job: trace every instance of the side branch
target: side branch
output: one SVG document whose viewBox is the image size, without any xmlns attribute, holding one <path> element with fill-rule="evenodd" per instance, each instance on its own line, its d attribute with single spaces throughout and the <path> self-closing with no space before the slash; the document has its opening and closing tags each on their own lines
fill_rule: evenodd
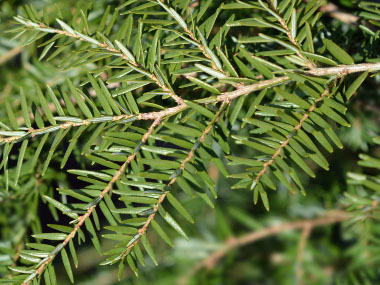
<svg viewBox="0 0 380 285">
<path fill-rule="evenodd" d="M 136 61 L 133 57 L 129 57 L 119 50 L 115 48 L 106 42 L 101 43 L 97 40 L 74 31 L 76 33 L 72 33 L 66 30 L 55 29 L 44 24 L 40 23 L 41 24 L 34 23 L 30 21 L 27 22 L 17 17 L 15 19 L 27 27 L 45 32 L 59 34 L 69 37 L 88 42 L 96 45 L 101 48 L 105 49 L 124 59 L 127 63 L 131 67 L 138 70 L 147 76 L 152 80 L 161 88 L 168 93 L 171 98 L 179 104 L 184 104 L 183 100 L 170 89 L 166 86 L 164 82 L 157 77 L 154 73 L 152 73 L 143 66 Z"/>
<path fill-rule="evenodd" d="M 206 58 L 210 60 L 212 63 L 212 68 L 217 71 L 221 72 L 226 75 L 227 75 L 225 71 L 216 67 L 211 56 L 210 55 L 207 51 L 208 47 L 204 45 L 207 43 L 202 43 L 195 35 L 187 26 L 180 25 L 180 26 L 191 39 L 198 47 L 198 48 Z M 167 8 L 165 8 L 165 10 L 170 9 L 169 5 L 170 5 L 169 1 L 161 0 L 157 0 L 157 2 L 161 2 L 163 4 L 159 4 L 164 7 L 165 7 L 165 4 L 163 3 L 167 2 Z M 169 14 L 174 20 L 178 21 L 179 20 L 172 16 L 174 15 L 170 13 Z"/>
<path fill-rule="evenodd" d="M 269 167 L 274 163 L 276 158 L 280 155 L 282 150 L 288 145 L 290 141 L 293 136 L 289 134 L 285 141 L 282 142 L 282 143 L 275 152 L 269 161 L 268 161 L 264 164 L 262 169 L 258 174 L 254 180 L 253 186 L 257 184 L 262 176 L 264 175 L 268 167 Z M 319 102 L 323 100 L 329 93 L 329 89 L 326 89 L 321 95 L 310 107 L 300 120 L 298 124 L 294 127 L 291 133 L 296 132 L 301 129 L 304 122 L 308 119 L 310 115 L 315 109 L 318 103 Z"/>
<path fill-rule="evenodd" d="M 5 63 L 9 60 L 16 56 L 23 51 L 23 47 L 16 47 L 3 54 L 0 58 L 0 65 L 4 64 Z"/>
<path fill-rule="evenodd" d="M 304 271 L 303 269 L 302 262 L 303 264 L 304 253 L 307 241 L 311 233 L 312 229 L 312 224 L 310 221 L 310 224 L 305 226 L 302 231 L 302 232 L 298 246 L 296 262 L 296 272 L 297 284 L 303 284 L 302 281 Z"/>
<path fill-rule="evenodd" d="M 301 52 L 302 49 L 301 48 L 299 44 L 295 38 L 294 39 L 290 30 L 283 17 L 280 16 L 280 14 L 273 4 L 270 0 L 267 0 L 268 4 L 269 5 L 271 10 L 278 16 L 276 17 L 278 21 L 282 27 L 286 32 L 287 36 L 289 40 L 292 44 L 298 50 L 296 53 L 305 63 L 308 67 L 310 69 L 315 69 L 316 67 L 313 62 L 312 62 L 305 57 Z"/>
<path fill-rule="evenodd" d="M 86 213 L 81 216 L 77 219 L 77 223 L 74 228 L 67 236 L 63 242 L 59 246 L 60 250 L 54 251 L 54 253 L 49 256 L 45 262 L 44 262 L 36 269 L 35 276 L 38 276 L 42 274 L 47 265 L 49 265 L 60 251 L 73 239 L 78 231 L 82 226 L 85 222 L 87 218 L 89 218 L 96 207 L 98 202 L 87 209 Z M 99 202 L 110 192 L 113 186 L 120 178 L 124 172 L 128 164 L 133 160 L 134 160 L 139 149 L 136 149 L 127 159 L 121 166 L 100 194 L 98 198 Z M 141 144 L 144 144 L 152 133 L 155 127 L 161 122 L 161 118 L 157 118 L 153 123 L 145 134 L 141 140 Z M 29 281 L 22 283 L 27 285 L 30 284 L 31 279 Z"/>
<path fill-rule="evenodd" d="M 68 121 L 64 123 L 46 127 L 38 129 L 30 128 L 27 132 L 19 131 L 4 131 L 0 132 L 0 135 L 7 136 L 0 139 L 0 145 L 7 143 L 18 143 L 24 140 L 40 135 L 57 131 L 61 129 L 66 129 L 72 127 L 78 127 L 91 124 L 107 122 L 114 123 L 128 123 L 132 122 L 136 120 L 152 120 L 161 119 L 179 112 L 184 110 L 188 107 L 184 103 L 167 109 L 162 111 L 156 112 L 143 113 L 132 115 L 105 116 L 97 117 L 91 119 L 87 119 L 83 120 L 75 117 L 75 121 Z"/>
<path fill-rule="evenodd" d="M 142 227 L 138 230 L 138 236 L 134 240 L 126 249 L 120 256 L 121 258 L 125 258 L 139 241 L 141 237 L 145 234 L 151 222 L 155 217 L 161 204 L 163 203 L 167 195 L 169 188 L 176 182 L 178 175 L 174 176 L 175 176 L 171 179 L 166 188 L 167 189 L 160 197 L 153 210 L 153 213 L 149 215 L 147 220 Z M 199 139 L 199 141 L 201 144 L 212 129 L 214 124 L 216 123 L 220 116 L 223 112 L 227 104 L 222 104 L 219 110 L 203 132 Z M 179 169 L 180 169 L 182 173 L 185 168 L 186 163 L 190 161 L 194 156 L 197 147 L 193 147 L 191 151 L 190 151 L 185 159 L 181 164 Z"/>
<path fill-rule="evenodd" d="M 60 129 L 66 129 L 72 127 L 76 127 L 93 124 L 93 123 L 112 122 L 116 122 L 126 120 L 132 121 L 138 119 L 138 115 L 121 115 L 117 116 L 106 116 L 98 117 L 90 119 L 83 120 L 75 117 L 75 121 L 66 121 L 65 123 L 54 125 L 56 126 L 50 126 L 38 129 L 31 128 L 25 132 L 18 132 L 20 131 L 12 132 L 2 132 L 1 135 L 11 135 L 8 137 L 0 138 L 0 145 L 4 143 L 8 143 L 15 142 L 15 143 L 20 142 L 25 139 L 28 139 L 35 136 L 57 131 Z M 20 133 L 16 135 L 12 135 L 14 133 Z"/>
</svg>

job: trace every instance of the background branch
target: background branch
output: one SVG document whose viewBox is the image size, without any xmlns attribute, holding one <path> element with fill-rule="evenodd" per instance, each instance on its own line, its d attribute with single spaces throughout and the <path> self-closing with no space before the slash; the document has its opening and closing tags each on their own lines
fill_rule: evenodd
<svg viewBox="0 0 380 285">
<path fill-rule="evenodd" d="M 345 12 L 339 9 L 339 7 L 332 3 L 327 3 L 326 5 L 322 6 L 319 10 L 324 13 L 328 14 L 329 16 L 347 24 L 351 24 L 356 23 L 359 19 L 360 18 L 350 13 Z"/>
<path fill-rule="evenodd" d="M 350 218 L 350 215 L 343 211 L 339 210 L 332 210 L 327 212 L 324 216 L 310 220 L 303 220 L 285 223 L 261 229 L 236 238 L 233 237 L 225 241 L 224 246 L 220 249 L 214 252 L 209 256 L 198 263 L 182 278 L 180 280 L 179 284 L 188 284 L 189 279 L 198 271 L 205 267 L 209 270 L 212 270 L 221 259 L 233 250 L 238 248 L 272 236 L 278 234 L 291 230 L 302 229 L 308 228 L 311 232 L 313 228 L 332 224 L 342 222 Z"/>
<path fill-rule="evenodd" d="M 22 52 L 23 48 L 22 46 L 18 46 L 20 47 L 16 47 L 3 54 L 4 55 L 0 56 L 0 65 L 4 64 L 5 63 L 9 60 L 13 58 L 18 55 L 18 54 Z"/>
<path fill-rule="evenodd" d="M 304 253 L 307 241 L 311 233 L 313 226 L 311 221 L 309 224 L 305 224 L 304 228 L 303 228 L 302 232 L 298 246 L 297 256 L 296 263 L 296 276 L 297 284 L 301 285 L 302 283 L 303 285 L 303 279 L 302 281 L 304 271 L 303 268 L 302 264 L 304 256 Z"/>
</svg>

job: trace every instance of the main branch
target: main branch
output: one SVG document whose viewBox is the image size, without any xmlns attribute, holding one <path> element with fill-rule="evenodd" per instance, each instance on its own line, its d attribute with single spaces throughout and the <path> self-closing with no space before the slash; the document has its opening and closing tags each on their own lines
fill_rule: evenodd
<svg viewBox="0 0 380 285">
<path fill-rule="evenodd" d="M 22 136 L 32 135 L 33 136 L 62 129 L 84 125 L 88 125 L 92 123 L 109 121 L 115 122 L 125 120 L 154 120 L 160 118 L 164 118 L 183 111 L 189 107 L 184 103 L 183 103 L 176 106 L 161 111 L 145 113 L 141 113 L 136 115 L 124 115 L 109 117 L 108 116 L 84 120 L 80 122 L 68 122 L 56 126 L 52 126 L 41 129 L 31 129 Z M 236 90 L 229 92 L 225 92 L 217 96 L 212 96 L 202 99 L 195 100 L 195 102 L 203 104 L 210 104 L 220 102 L 224 102 L 228 103 L 241 96 L 249 95 L 250 93 L 292 81 L 288 75 L 267 80 L 263 80 L 254 84 L 243 86 L 238 86 Z M 341 65 L 336 67 L 320 68 L 304 71 L 296 71 L 307 75 L 316 76 L 338 75 L 338 76 L 367 71 L 372 72 L 380 70 L 380 62 L 376 63 L 365 63 L 349 65 Z M 21 139 L 22 135 L 17 135 L 4 138 L 0 138 L 0 144 L 14 142 Z"/>
<path fill-rule="evenodd" d="M 218 101 L 230 101 L 238 97 L 246 95 L 259 90 L 278 85 L 282 83 L 290 82 L 291 78 L 288 76 L 284 76 L 266 80 L 264 80 L 250 85 L 238 87 L 235 91 L 222 93 L 221 95 L 217 96 L 211 96 L 207 98 L 196 100 L 195 101 L 199 103 L 212 103 Z M 367 71 L 372 72 L 380 70 L 380 62 L 376 63 L 364 63 L 349 65 L 342 65 L 334 67 L 320 68 L 315 68 L 308 70 L 289 70 L 289 72 L 301 73 L 302 74 L 319 77 L 331 75 L 338 75 L 339 77 L 350 74 L 355 73 L 363 72 Z"/>
</svg>

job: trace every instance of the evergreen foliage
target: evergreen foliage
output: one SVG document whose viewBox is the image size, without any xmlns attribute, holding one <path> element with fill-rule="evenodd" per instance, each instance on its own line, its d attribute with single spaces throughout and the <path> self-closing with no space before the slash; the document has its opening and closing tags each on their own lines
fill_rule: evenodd
<svg viewBox="0 0 380 285">
<path fill-rule="evenodd" d="M 8 47 L 29 49 L 22 60 L 23 68 L 12 78 L 9 72 L 0 81 L 4 86 L 0 109 L 1 176 L 0 181 L 0 219 L 2 239 L 0 260 L 2 281 L 14 284 L 58 284 L 62 267 L 73 284 L 76 277 L 75 270 L 80 264 L 78 257 L 81 246 L 89 241 L 102 258 L 100 265 L 118 267 L 118 278 L 122 281 L 126 266 L 137 276 L 146 263 L 158 264 L 156 236 L 170 246 L 181 243 L 172 239 L 176 236 L 189 240 L 188 225 L 205 219 L 197 209 L 203 207 L 199 201 L 215 209 L 221 234 L 213 239 L 214 244 L 233 235 L 228 220 L 232 218 L 255 231 L 266 223 L 265 218 L 257 221 L 244 209 L 239 209 L 240 198 L 233 198 L 230 204 L 216 199 L 220 194 L 237 196 L 249 194 L 253 202 L 269 212 L 267 217 L 279 217 L 290 209 L 294 210 L 305 202 L 303 217 L 311 218 L 331 210 L 339 210 L 335 218 L 324 220 L 321 225 L 344 221 L 343 231 L 350 244 L 344 254 L 350 266 L 316 282 L 350 282 L 360 284 L 366 280 L 379 280 L 378 236 L 380 229 L 377 216 L 380 186 L 378 150 L 373 144 L 380 143 L 378 126 L 373 126 L 353 148 L 349 129 L 363 114 L 349 108 L 363 84 L 378 86 L 380 65 L 379 54 L 379 4 L 361 1 L 356 8 L 358 17 L 357 25 L 332 21 L 319 10 L 327 1 L 278 0 L 254 1 L 129 0 L 121 1 L 79 1 L 74 9 L 61 1 L 36 1 L 35 5 L 21 5 L 12 19 L 1 24 L 8 32 L 3 38 Z M 348 185 L 343 198 L 336 190 L 331 193 L 316 193 L 313 184 L 323 188 L 320 168 L 329 171 L 340 163 L 332 151 L 345 147 L 368 151 L 360 155 L 359 167 L 351 167 L 343 184 Z M 323 270 L 305 260 L 308 276 L 318 275 Z M 47 207 L 54 223 L 42 224 L 42 207 Z M 313 214 L 310 204 L 318 205 L 317 199 L 324 199 L 323 206 Z M 203 246 L 199 240 L 190 238 L 194 252 Z M 222 187 L 243 190 L 232 194 L 223 194 Z M 12 14 L 10 3 L 1 4 L 3 11 Z M 287 237 L 289 244 L 297 243 L 298 236 Z M 373 122 L 369 115 L 363 119 L 368 126 Z M 252 278 L 264 279 L 265 273 L 258 274 Z M 290 203 L 284 197 L 299 197 Z M 103 248 L 107 239 L 112 248 Z M 294 249 L 288 249 L 288 254 L 294 257 Z M 324 187 L 333 189 L 335 181 Z"/>
</svg>

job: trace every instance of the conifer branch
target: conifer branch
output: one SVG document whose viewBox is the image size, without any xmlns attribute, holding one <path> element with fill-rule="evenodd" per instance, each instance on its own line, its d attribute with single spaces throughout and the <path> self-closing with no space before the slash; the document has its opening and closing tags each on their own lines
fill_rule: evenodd
<svg viewBox="0 0 380 285">
<path fill-rule="evenodd" d="M 354 59 L 363 58 L 376 62 L 380 56 L 374 46 L 379 35 L 369 25 L 360 25 L 355 29 L 345 26 L 352 37 L 334 36 L 337 31 L 324 26 L 320 3 L 282 0 L 232 1 L 144 0 L 131 0 L 116 6 L 106 1 L 61 11 L 59 6 L 39 12 L 31 4 L 17 9 L 22 15 L 13 18 L 19 23 L 10 31 L 16 35 L 13 40 L 24 46 L 32 44 L 41 49 L 20 60 L 36 79 L 45 82 L 61 81 L 60 74 L 67 78 L 67 86 L 62 86 L 62 92 L 55 92 L 49 86 L 45 94 L 36 82 L 36 93 L 12 92 L 12 86 L 23 86 L 22 90 L 30 90 L 30 79 L 12 75 L 5 67 L 5 97 L 1 114 L 5 122 L 0 122 L 1 180 L 0 202 L 5 201 L 0 223 L 6 240 L 12 240 L 14 233 L 33 232 L 34 243 L 25 235 L 20 242 L 25 248 L 16 248 L 19 243 L 11 243 L 12 248 L 0 249 L 1 263 L 11 267 L 2 271 L 15 282 L 57 284 L 55 256 L 61 258 L 69 279 L 73 283 L 72 261 L 78 266 L 76 247 L 89 234 L 96 250 L 109 256 L 101 265 L 119 263 L 119 280 L 126 264 L 138 276 L 138 263 L 145 265 L 141 244 L 153 262 L 157 262 L 146 233 L 152 227 L 166 243 L 171 244 L 169 237 L 156 221 L 159 215 L 184 238 L 187 232 L 166 209 L 166 203 L 192 224 L 194 219 L 173 193 L 171 187 L 176 183 L 188 195 L 195 189 L 206 204 L 213 205 L 206 189 L 216 197 L 218 173 L 226 177 L 239 180 L 231 189 L 256 187 L 252 193 L 254 203 L 261 199 L 264 207 L 269 211 L 269 189 L 298 188 L 303 192 L 311 183 L 297 175 L 300 169 L 313 178 L 316 173 L 309 164 L 309 159 L 328 171 L 330 160 L 319 148 L 331 153 L 335 146 L 342 148 L 348 139 L 337 135 L 332 125 L 350 126 L 346 119 L 347 101 L 356 93 L 372 71 L 380 71 L 380 63 L 355 63 Z M 232 203 L 230 212 L 238 221 L 255 229 L 253 233 L 228 240 L 206 259 L 195 266 L 190 275 L 203 267 L 213 268 L 224 255 L 242 245 L 292 229 L 302 229 L 302 235 L 292 235 L 291 243 L 298 249 L 294 257 L 296 281 L 302 282 L 304 250 L 314 227 L 346 220 L 350 217 L 343 211 L 328 212 L 317 219 L 286 223 L 258 230 L 255 221 L 249 219 L 242 204 Z M 378 176 L 350 172 L 347 183 L 362 187 L 359 195 L 350 190 L 344 201 L 354 213 L 349 224 L 375 217 L 376 197 L 370 191 L 378 191 Z M 58 190 L 63 197 L 55 199 L 51 186 L 66 173 L 48 165 L 52 162 L 70 166 L 71 161 L 81 162 L 81 169 L 67 170 L 88 186 L 75 190 L 72 183 L 60 183 Z M 47 224 L 55 232 L 41 232 L 38 217 L 46 211 L 38 207 L 41 197 L 55 219 L 58 211 L 71 218 L 70 226 Z M 379 27 L 379 6 L 364 2 L 358 4 L 360 20 Z M 112 232 L 101 236 L 105 239 L 116 240 L 117 246 L 104 252 L 98 238 L 101 227 Z M 360 166 L 379 168 L 379 160 L 363 155 Z M 12 49 L 0 57 L 0 65 L 19 53 L 24 47 Z M 362 234 L 365 240 L 376 231 L 372 225 Z M 364 72 L 352 80 L 343 80 L 346 74 Z M 223 225 L 223 233 L 235 226 L 232 220 Z M 16 219 L 32 218 L 33 223 L 19 224 Z M 64 152 L 58 150 L 67 139 L 70 143 Z M 42 61 L 47 55 L 49 63 L 58 63 L 56 67 Z M 75 86 L 80 81 L 88 93 Z M 217 219 L 224 222 L 224 213 L 220 212 Z M 43 156 L 46 162 L 34 169 Z M 198 97 L 190 96 L 194 86 Z M 43 154 L 47 143 L 50 148 L 47 155 Z M 279 212 L 272 207 L 273 219 Z M 359 241 L 355 253 L 363 247 Z M 127 220 L 121 220 L 120 215 L 128 215 Z M 301 201 L 293 202 L 293 206 L 300 206 Z M 230 145 L 234 143 L 241 145 L 236 149 Z M 225 157 L 231 167 L 225 168 Z M 273 92 L 267 89 L 280 85 Z M 123 202 L 115 205 L 116 198 Z M 380 137 L 373 141 L 380 144 Z"/>
<path fill-rule="evenodd" d="M 127 167 L 130 162 L 135 159 L 137 153 L 140 149 L 141 145 L 145 143 L 150 135 L 151 135 L 155 127 L 159 125 L 161 121 L 161 118 L 157 118 L 149 128 L 142 138 L 140 143 L 133 153 L 131 154 L 114 175 L 107 185 L 100 194 L 98 198 L 97 197 L 98 202 L 88 208 L 85 214 L 84 214 L 77 219 L 77 223 L 74 228 L 67 236 L 63 242 L 58 246 L 59 250 L 55 250 L 53 254 L 49 255 L 49 257 L 37 268 L 35 273 L 35 277 L 22 284 L 28 285 L 36 277 L 42 274 L 44 270 L 53 260 L 60 251 L 72 240 L 88 218 L 89 218 L 96 207 L 101 200 L 103 200 L 104 196 L 108 194 L 111 190 L 114 184 L 120 179 Z"/>
<path fill-rule="evenodd" d="M 174 172 L 170 181 L 167 185 L 166 190 L 163 194 L 161 194 L 156 204 L 153 209 L 153 213 L 149 215 L 147 220 L 144 224 L 138 231 L 138 237 L 134 238 L 134 240 L 120 256 L 121 258 L 125 258 L 129 254 L 133 248 L 139 241 L 141 237 L 145 234 L 150 224 L 155 217 L 158 211 L 160 206 L 164 201 L 172 185 L 176 182 L 177 178 L 184 170 L 187 163 L 194 157 L 196 149 L 200 145 L 197 141 L 190 151 L 187 156 L 182 162 L 180 166 L 179 171 Z M 199 138 L 200 144 L 203 143 L 205 138 L 209 133 L 212 129 L 214 125 L 222 114 L 227 104 L 223 103 L 218 111 L 208 125 Z"/>
<path fill-rule="evenodd" d="M 204 104 L 223 101 L 230 101 L 238 97 L 242 96 L 247 95 L 255 91 L 275 86 L 282 83 L 290 82 L 291 80 L 289 76 L 284 76 L 266 80 L 263 80 L 253 84 L 244 86 L 239 86 L 236 90 L 229 92 L 225 92 L 218 96 L 213 96 L 202 99 L 195 100 L 197 103 L 206 103 Z M 336 75 L 340 77 L 345 75 L 367 71 L 372 72 L 380 70 L 380 62 L 378 63 L 364 63 L 349 65 L 341 65 L 336 67 L 318 68 L 313 69 L 309 70 L 289 70 L 289 72 L 302 73 L 313 76 L 320 77 L 330 75 Z"/>
<path fill-rule="evenodd" d="M 76 127 L 84 125 L 88 125 L 93 123 L 108 122 L 116 122 L 126 120 L 152 120 L 164 118 L 185 110 L 189 107 L 184 102 L 174 107 L 171 107 L 161 111 L 144 113 L 132 115 L 106 116 L 83 120 L 80 122 L 66 122 L 55 126 L 51 126 L 40 129 L 34 129 L 32 128 L 20 135 L 15 135 L 4 138 L 0 138 L 0 144 L 16 142 L 20 142 L 25 139 L 38 135 L 56 131 L 60 129 L 66 129 L 72 127 Z M 282 83 L 291 82 L 289 75 L 266 80 L 263 80 L 253 84 L 244 86 L 236 86 L 236 90 L 229 92 L 225 92 L 217 96 L 213 96 L 202 99 L 195 100 L 196 103 L 207 104 L 221 102 L 229 102 L 241 96 L 244 96 L 256 91 L 275 86 Z M 371 72 L 380 70 L 380 62 L 378 63 L 365 63 L 350 65 L 343 65 L 335 67 L 321 68 L 316 68 L 312 70 L 302 71 L 296 71 L 317 77 L 331 75 L 338 75 L 339 77 L 353 73 L 368 71 Z"/>
<path fill-rule="evenodd" d="M 283 17 L 280 14 L 276 8 L 270 0 L 267 0 L 269 6 L 272 11 L 276 14 L 276 18 L 282 27 L 286 32 L 287 36 L 289 40 L 292 44 L 298 51 L 295 53 L 305 62 L 309 69 L 314 69 L 316 68 L 315 64 L 306 58 L 301 52 L 302 50 L 299 44 L 296 39 L 296 38 L 293 37 L 291 32 Z"/>
<path fill-rule="evenodd" d="M 380 70 L 380 62 L 376 62 L 378 63 L 361 63 L 349 65 L 341 65 L 334 67 L 316 68 L 299 72 L 309 75 L 318 77 L 330 75 L 337 75 L 341 76 L 350 74 L 354 73 L 363 72 L 367 71 L 372 72 Z"/>
<path fill-rule="evenodd" d="M 97 40 L 85 35 L 79 34 L 75 34 L 68 31 L 53 28 L 41 23 L 39 24 L 34 23 L 29 20 L 29 21 L 25 23 L 25 26 L 29 28 L 44 31 L 50 33 L 60 34 L 69 37 L 88 42 L 96 45 L 101 48 L 103 48 L 122 58 L 129 64 L 139 69 L 158 85 L 161 88 L 166 92 L 168 92 L 169 96 L 178 104 L 183 104 L 183 100 L 177 95 L 158 78 L 154 73 L 152 73 L 143 66 L 137 62 L 134 58 L 129 57 L 119 50 L 111 46 L 107 42 L 102 43 Z M 14 19 L 20 21 L 19 17 Z"/>
<path fill-rule="evenodd" d="M 48 133 L 57 131 L 61 129 L 67 129 L 72 127 L 76 127 L 105 122 L 118 122 L 123 120 L 127 120 L 132 121 L 138 119 L 138 115 L 120 115 L 118 116 L 105 116 L 82 120 L 77 118 L 74 118 L 79 122 L 69 121 L 62 124 L 59 124 L 38 129 L 31 128 L 27 131 L 19 135 L 15 135 L 3 138 L 0 139 L 0 144 L 7 143 L 13 143 L 11 142 L 17 143 L 30 138 Z M 9 133 L 12 134 L 12 132 Z"/>
<path fill-rule="evenodd" d="M 228 76 L 227 72 L 221 68 L 216 66 L 214 61 L 215 59 L 211 56 L 212 52 L 208 46 L 204 38 L 202 41 L 197 38 L 192 30 L 188 27 L 184 27 L 180 24 L 181 27 L 194 43 L 196 43 L 199 49 L 205 57 L 211 61 L 211 65 L 212 69 L 225 75 L 226 76 Z M 169 14 L 174 20 L 178 20 L 170 13 Z M 204 37 L 204 34 L 199 36 Z M 163 0 L 162 3 L 166 2 Z M 159 1 L 160 3 L 160 0 L 156 0 Z M 199 29 L 198 32 L 200 33 Z"/>
<path fill-rule="evenodd" d="M 311 112 L 312 113 L 316 108 L 317 104 L 323 100 L 329 93 L 329 89 L 326 89 L 321 95 L 310 107 L 300 120 L 298 124 L 294 127 L 293 131 L 288 135 L 286 140 L 281 143 L 281 144 L 274 153 L 269 161 L 265 162 L 262 169 L 257 175 L 253 182 L 251 189 L 253 189 L 257 184 L 260 180 L 260 178 L 264 175 L 268 168 L 269 167 L 274 163 L 276 158 L 279 156 L 289 143 L 291 139 L 297 131 L 301 129 L 304 122 L 309 118 Z"/>
</svg>

